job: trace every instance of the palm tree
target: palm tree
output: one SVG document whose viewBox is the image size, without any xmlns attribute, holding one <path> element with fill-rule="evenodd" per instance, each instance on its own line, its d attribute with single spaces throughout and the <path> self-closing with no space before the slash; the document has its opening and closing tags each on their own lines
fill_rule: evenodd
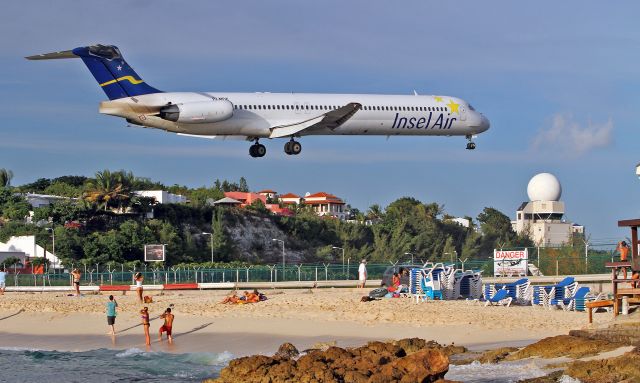
<svg viewBox="0 0 640 383">
<path fill-rule="evenodd" d="M 87 183 L 87 191 L 85 192 L 84 199 L 94 204 L 97 204 L 99 208 L 104 208 L 106 211 L 108 207 L 117 207 L 120 209 L 131 199 L 131 188 L 134 178 L 131 172 L 126 173 L 125 171 L 112 172 L 108 170 L 104 170 L 96 173 L 95 178 Z"/>
<path fill-rule="evenodd" d="M 375 220 L 382 218 L 384 213 L 383 212 L 381 207 L 377 204 L 372 204 L 369 208 L 366 215 L 368 219 Z"/>
<path fill-rule="evenodd" d="M 6 187 L 10 186 L 11 179 L 13 178 L 13 174 L 11 170 L 3 169 L 5 168 L 0 168 L 0 187 Z"/>
</svg>

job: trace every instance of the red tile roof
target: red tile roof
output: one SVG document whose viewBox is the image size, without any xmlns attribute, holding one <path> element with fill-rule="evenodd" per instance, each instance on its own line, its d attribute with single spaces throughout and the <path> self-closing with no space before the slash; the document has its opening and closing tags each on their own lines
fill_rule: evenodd
<svg viewBox="0 0 640 383">
<path fill-rule="evenodd" d="M 280 195 L 279 198 L 301 198 L 301 197 L 292 193 L 286 193 L 288 194 Z"/>
<path fill-rule="evenodd" d="M 264 189 L 266 190 L 259 191 L 258 194 L 275 194 L 276 192 L 276 191 L 269 189 Z"/>
<path fill-rule="evenodd" d="M 337 198 L 336 196 L 325 192 L 320 192 L 307 196 L 304 197 L 306 198 Z"/>
</svg>

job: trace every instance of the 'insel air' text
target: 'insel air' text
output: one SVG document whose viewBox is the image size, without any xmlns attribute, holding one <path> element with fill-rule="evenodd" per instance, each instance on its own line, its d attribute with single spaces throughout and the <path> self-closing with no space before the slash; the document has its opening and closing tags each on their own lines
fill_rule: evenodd
<svg viewBox="0 0 640 383">
<path fill-rule="evenodd" d="M 433 113 L 429 111 L 428 118 L 424 117 L 419 118 L 415 117 L 408 118 L 399 116 L 399 113 L 396 113 L 392 129 L 414 129 L 412 128 L 421 129 L 450 129 L 456 118 L 444 118 L 444 116 L 441 112 L 434 120 Z M 431 125 L 432 120 L 433 120 L 433 124 Z"/>
</svg>

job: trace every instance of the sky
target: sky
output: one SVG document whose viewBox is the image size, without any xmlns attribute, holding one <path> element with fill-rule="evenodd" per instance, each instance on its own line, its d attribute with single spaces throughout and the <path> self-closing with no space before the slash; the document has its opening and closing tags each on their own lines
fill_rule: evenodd
<svg viewBox="0 0 640 383">
<path fill-rule="evenodd" d="M 493 207 L 515 219 L 515 209 L 527 198 L 526 189 L 529 179 L 541 171 L 556 174 L 562 185 L 567 219 L 585 226 L 592 243 L 609 243 L 630 234 L 616 226 L 619 219 L 640 218 L 640 181 L 636 175 L 638 135 L 636 106 L 639 102 L 640 29 L 635 16 L 640 12 L 640 3 L 625 0 L 611 4 L 593 1 L 484 2 L 460 0 L 453 2 L 317 1 L 110 1 L 108 8 L 103 1 L 47 1 L 7 2 L 0 15 L 0 167 L 14 171 L 13 185 L 66 175 L 94 175 L 96 171 L 125 169 L 168 185 L 211 186 L 216 178 L 236 181 L 244 175 L 253 191 L 269 188 L 282 193 L 331 192 L 362 211 L 374 203 L 384 206 L 404 195 L 443 205 L 446 214 L 475 217 L 486 207 Z M 156 130 L 128 127 L 122 119 L 98 114 L 97 107 L 106 97 L 80 60 L 26 61 L 24 56 L 84 46 L 95 43 L 117 45 L 130 65 L 151 85 L 164 91 L 297 92 L 412 94 L 436 94 L 462 97 L 491 120 L 491 129 L 476 139 L 477 150 L 467 151 L 464 137 L 302 137 L 303 152 L 298 157 L 283 154 L 283 140 L 262 140 L 268 151 L 265 158 L 250 158 L 247 142 L 210 140 L 184 137 Z"/>
</svg>

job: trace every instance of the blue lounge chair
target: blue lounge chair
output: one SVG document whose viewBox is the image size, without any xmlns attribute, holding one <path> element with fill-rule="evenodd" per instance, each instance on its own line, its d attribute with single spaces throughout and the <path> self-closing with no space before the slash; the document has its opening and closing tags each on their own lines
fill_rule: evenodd
<svg viewBox="0 0 640 383">
<path fill-rule="evenodd" d="M 556 298 L 550 300 L 550 306 L 557 306 L 562 308 L 563 310 L 568 311 L 572 310 L 579 311 L 585 311 L 585 303 L 586 297 L 590 290 L 589 287 L 580 287 L 575 293 L 574 295 L 568 298 L 558 299 L 554 299 Z"/>
<path fill-rule="evenodd" d="M 485 306 L 494 305 L 494 304 L 509 307 L 511 303 L 513 298 L 509 296 L 509 292 L 505 289 L 500 289 L 491 297 L 485 300 Z"/>
</svg>

